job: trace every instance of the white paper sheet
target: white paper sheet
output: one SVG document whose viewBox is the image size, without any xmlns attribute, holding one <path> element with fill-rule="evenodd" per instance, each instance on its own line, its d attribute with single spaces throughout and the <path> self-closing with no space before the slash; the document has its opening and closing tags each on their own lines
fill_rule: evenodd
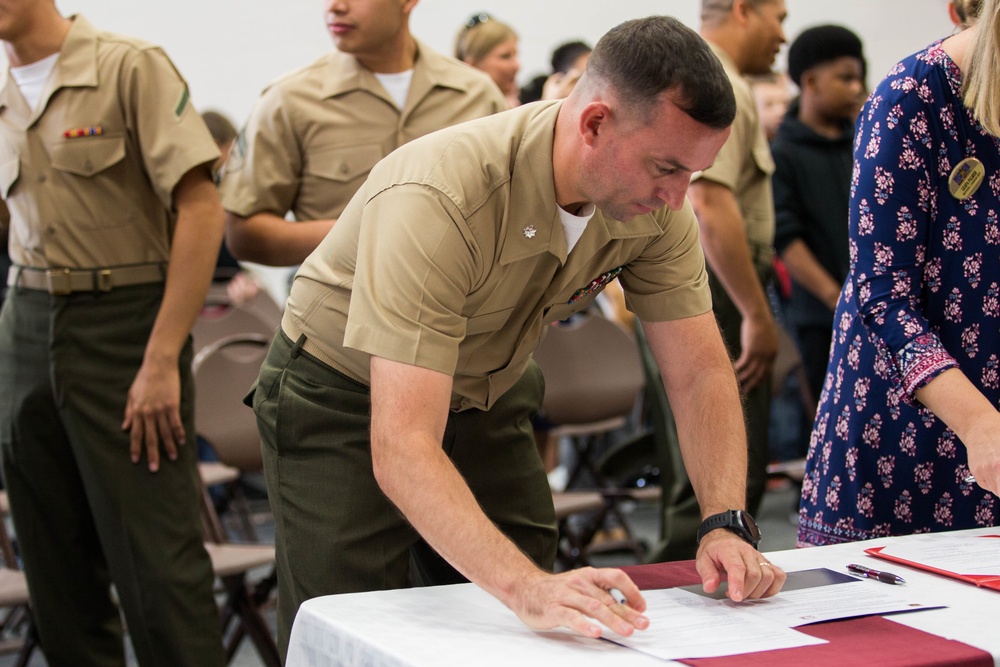
<svg viewBox="0 0 1000 667">
<path fill-rule="evenodd" d="M 920 540 L 902 541 L 883 548 L 881 553 L 962 575 L 1000 575 L 1000 538 L 988 536 L 975 537 L 941 534 L 939 535 L 922 535 Z"/>
<path fill-rule="evenodd" d="M 673 588 L 643 592 L 647 605 L 646 615 L 650 620 L 650 628 L 627 638 L 611 637 L 607 638 L 626 647 L 663 659 L 714 657 L 821 644 L 826 642 L 797 631 L 775 621 L 754 614 L 751 607 L 731 606 L 722 601 Z"/>
</svg>

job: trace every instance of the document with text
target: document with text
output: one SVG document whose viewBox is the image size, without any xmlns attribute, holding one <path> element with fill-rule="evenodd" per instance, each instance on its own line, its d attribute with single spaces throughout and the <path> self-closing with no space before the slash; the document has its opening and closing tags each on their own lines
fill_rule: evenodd
<svg viewBox="0 0 1000 667">
<path fill-rule="evenodd" d="M 869 555 L 928 571 L 989 589 L 1000 590 L 1000 535 L 958 536 L 943 533 L 922 535 L 918 539 L 906 540 L 888 547 L 874 547 L 865 550 Z"/>
<path fill-rule="evenodd" d="M 878 554 L 882 557 L 891 556 L 902 561 L 909 561 L 923 566 L 966 575 L 992 575 L 1000 577 L 1000 536 L 956 536 L 943 533 L 939 535 L 922 535 L 920 539 L 908 540 L 879 549 Z"/>
<path fill-rule="evenodd" d="M 664 659 L 714 657 L 821 644 L 826 642 L 793 629 L 799 626 L 824 621 L 876 614 L 916 611 L 945 606 L 934 601 L 913 596 L 904 586 L 893 586 L 872 580 L 861 580 L 847 574 L 822 568 L 788 573 L 789 579 L 781 593 L 774 597 L 737 603 L 725 598 L 722 591 L 712 595 L 703 594 L 700 586 L 644 591 L 651 628 L 628 638 L 613 638 L 616 643 Z"/>
</svg>

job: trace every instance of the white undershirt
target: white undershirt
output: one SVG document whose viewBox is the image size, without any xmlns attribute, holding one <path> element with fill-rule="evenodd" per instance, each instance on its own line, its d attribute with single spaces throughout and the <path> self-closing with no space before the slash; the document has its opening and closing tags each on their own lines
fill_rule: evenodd
<svg viewBox="0 0 1000 667">
<path fill-rule="evenodd" d="M 10 72 L 29 106 L 33 110 L 37 107 L 46 84 L 58 58 L 58 52 L 31 64 L 19 67 L 11 67 Z"/>
<path fill-rule="evenodd" d="M 581 209 L 581 215 L 576 215 L 570 214 L 561 207 L 557 207 L 562 224 L 567 247 L 567 254 L 572 251 L 582 235 L 589 221 L 597 210 L 593 203 L 589 203 Z"/>
<path fill-rule="evenodd" d="M 404 107 L 413 75 L 413 70 L 411 69 L 406 71 L 398 73 L 374 73 L 377 79 L 393 99 L 397 106 L 401 111 Z"/>
</svg>

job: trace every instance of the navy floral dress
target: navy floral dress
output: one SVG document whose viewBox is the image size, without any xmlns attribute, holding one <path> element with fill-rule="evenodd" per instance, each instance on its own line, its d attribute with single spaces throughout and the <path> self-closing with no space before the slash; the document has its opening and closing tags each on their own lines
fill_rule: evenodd
<svg viewBox="0 0 1000 667">
<path fill-rule="evenodd" d="M 850 216 L 851 271 L 845 282 L 836 311 L 830 361 L 813 430 L 800 508 L 798 539 L 801 547 L 888 536 L 995 525 L 999 499 L 964 479 L 970 474 L 965 448 L 952 431 L 913 398 L 913 392 L 950 367 L 959 367 L 995 406 L 1000 396 L 1000 146 L 995 138 L 984 132 L 961 102 L 961 72 L 937 44 L 898 63 L 870 97 L 857 122 Z M 969 199 L 958 200 L 949 193 L 948 180 L 956 164 L 973 155 L 986 166 L 985 180 Z"/>
</svg>

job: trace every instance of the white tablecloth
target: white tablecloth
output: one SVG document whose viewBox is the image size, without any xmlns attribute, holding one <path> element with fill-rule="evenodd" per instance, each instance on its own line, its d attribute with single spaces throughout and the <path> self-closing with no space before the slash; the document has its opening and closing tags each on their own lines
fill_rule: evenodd
<svg viewBox="0 0 1000 667">
<path fill-rule="evenodd" d="M 293 627 L 287 660 L 288 667 L 346 665 L 372 667 L 442 667 L 452 665 L 515 667 L 542 665 L 549 667 L 662 667 L 669 663 L 605 642 L 586 639 L 563 631 L 539 633 L 530 630 L 500 602 L 472 584 L 328 596 L 311 599 L 301 606 Z M 905 576 L 908 587 L 947 602 L 948 608 L 891 616 L 891 620 L 941 637 L 957 640 L 989 652 L 1000 667 L 1000 593 L 867 556 L 863 549 L 922 537 L 910 536 L 766 554 L 770 560 L 788 571 L 822 567 L 844 571 L 848 563 L 862 563 Z M 993 528 L 960 532 L 964 535 L 997 534 L 1000 530 Z"/>
</svg>

